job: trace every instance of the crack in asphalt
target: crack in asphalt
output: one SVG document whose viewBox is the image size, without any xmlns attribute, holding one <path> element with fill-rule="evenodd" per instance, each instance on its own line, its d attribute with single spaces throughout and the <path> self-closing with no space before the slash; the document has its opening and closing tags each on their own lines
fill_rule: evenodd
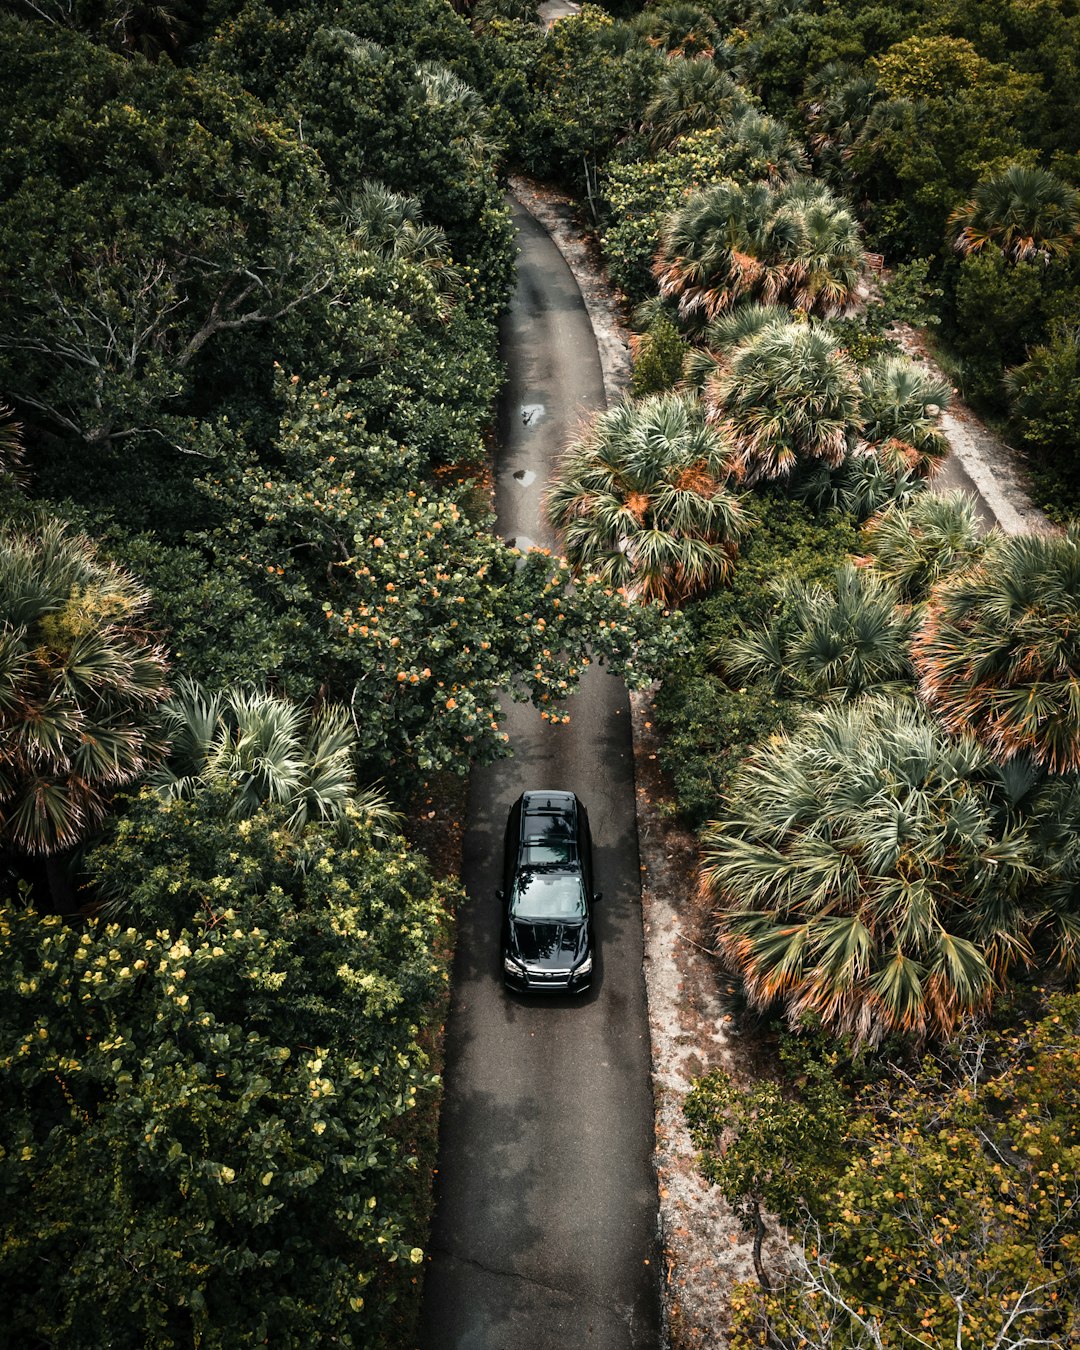
<svg viewBox="0 0 1080 1350">
<path fill-rule="evenodd" d="M 474 1269 L 482 1273 L 527 1283 L 544 1292 L 558 1294 L 577 1304 L 586 1303 L 611 1314 L 626 1325 L 629 1331 L 633 1331 L 634 1311 L 632 1306 L 606 1302 L 578 1291 L 550 1284 L 534 1276 L 524 1273 L 491 1266 L 476 1258 L 461 1255 L 442 1247 L 432 1247 L 428 1249 L 432 1256 L 438 1256 Z"/>
</svg>

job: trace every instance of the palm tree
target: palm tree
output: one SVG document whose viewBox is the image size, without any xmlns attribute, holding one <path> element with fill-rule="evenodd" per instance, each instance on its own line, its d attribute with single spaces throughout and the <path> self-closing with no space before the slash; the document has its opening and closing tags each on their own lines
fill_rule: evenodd
<svg viewBox="0 0 1080 1350">
<path fill-rule="evenodd" d="M 850 176 L 847 166 L 852 147 L 866 123 L 877 97 L 876 81 L 861 68 L 842 61 L 831 61 L 807 80 L 804 113 L 808 127 L 810 149 L 818 168 L 832 182 L 843 182 Z"/>
<path fill-rule="evenodd" d="M 726 117 L 742 111 L 746 106 L 745 96 L 730 75 L 720 70 L 708 58 L 688 59 L 675 58 L 668 63 L 660 74 L 655 90 L 643 113 L 643 130 L 648 130 L 654 150 L 670 146 L 682 136 L 716 126 Z"/>
<path fill-rule="evenodd" d="M 328 704 L 313 716 L 281 695 L 248 689 L 233 689 L 209 695 L 197 682 L 184 678 L 163 710 L 164 729 L 170 743 L 169 754 L 150 781 L 166 797 L 188 798 L 211 786 L 225 787 L 232 796 L 232 815 L 246 819 L 268 802 L 287 809 L 287 829 L 298 831 L 311 821 L 363 822 L 377 838 L 385 838 L 398 833 L 401 818 L 377 789 L 357 790 L 353 765 L 356 737 L 347 708 Z"/>
<path fill-rule="evenodd" d="M 13 409 L 0 401 L 0 476 L 8 476 L 17 483 L 22 483 L 24 458 L 23 431 L 22 423 L 15 419 Z"/>
<path fill-rule="evenodd" d="M 38 514 L 0 529 L 0 827 L 0 841 L 21 853 L 55 858 L 89 836 L 101 825 L 113 790 L 141 778 L 163 751 L 157 732 L 157 707 L 166 694 L 166 657 L 142 622 L 150 596 L 127 572 L 99 558 L 93 543 L 58 520 Z M 58 871 L 49 871 L 55 902 L 63 899 Z"/>
<path fill-rule="evenodd" d="M 863 423 L 862 436 L 866 446 L 893 472 L 911 471 L 926 476 L 936 474 L 948 452 L 949 444 L 936 421 L 949 404 L 952 390 L 948 382 L 906 357 L 885 355 L 876 358 L 860 372 L 860 415 Z"/>
<path fill-rule="evenodd" d="M 705 10 L 695 4 L 683 3 L 678 1 L 651 7 L 633 20 L 633 27 L 651 45 L 676 58 L 711 58 L 722 41 L 722 33 L 715 19 Z"/>
<path fill-rule="evenodd" d="M 783 121 L 751 107 L 741 113 L 725 120 L 717 130 L 730 152 L 725 157 L 726 171 L 736 177 L 763 178 L 772 188 L 792 182 L 808 171 L 807 156 Z"/>
<path fill-rule="evenodd" d="M 785 324 L 766 323 L 753 337 L 737 346 L 705 387 L 705 403 L 710 421 L 722 427 L 734 450 L 734 464 L 749 482 L 782 478 L 803 462 L 819 460 L 833 467 L 841 464 L 855 443 L 858 426 L 858 384 L 856 367 L 825 326 L 793 322 Z"/>
<path fill-rule="evenodd" d="M 722 313 L 707 326 L 701 336 L 701 345 L 690 349 L 684 362 L 684 381 L 687 387 L 700 394 L 712 376 L 727 366 L 732 351 L 756 336 L 766 328 L 777 325 L 784 326 L 791 322 L 791 313 L 785 306 L 749 302 Z"/>
<path fill-rule="evenodd" d="M 776 614 L 763 628 L 727 641 L 716 653 L 730 682 L 768 681 L 775 693 L 832 701 L 850 700 L 870 691 L 900 696 L 911 692 L 913 676 L 909 652 L 914 620 L 909 610 L 900 606 L 896 591 L 886 580 L 848 564 L 838 569 L 831 587 L 783 578 L 775 584 Z"/>
<path fill-rule="evenodd" d="M 931 592 L 913 651 L 922 692 L 951 730 L 970 730 L 999 762 L 1026 753 L 1053 774 L 1080 770 L 1080 531 L 1073 529 L 1063 536 L 1021 535 L 997 539 L 980 564 L 939 581 Z"/>
<path fill-rule="evenodd" d="M 767 303 L 786 303 L 817 316 L 840 314 L 849 302 L 866 260 L 855 215 L 822 184 L 800 178 L 775 190 L 762 183 L 741 185 L 729 180 L 693 195 L 665 221 L 653 270 L 662 297 L 676 300 L 684 320 L 703 316 L 707 322 L 738 302 L 754 299 Z"/>
<path fill-rule="evenodd" d="M 802 178 L 787 184 L 777 192 L 777 206 L 771 225 L 774 246 L 785 264 L 785 292 L 793 305 L 809 314 L 831 316 L 840 315 L 847 306 L 862 274 L 866 257 L 857 220 L 849 205 L 838 200 L 826 185 L 815 180 Z"/>
<path fill-rule="evenodd" d="M 980 562 L 998 537 L 996 531 L 986 536 L 982 531 L 973 498 L 957 492 L 946 494 L 924 493 L 901 505 L 884 510 L 868 522 L 863 531 L 864 563 L 896 587 L 904 602 L 921 602 L 939 580 Z"/>
<path fill-rule="evenodd" d="M 395 192 L 377 180 L 363 180 L 355 191 L 342 195 L 339 200 L 341 218 L 352 246 L 360 252 L 370 253 L 385 261 L 400 261 L 416 265 L 426 270 L 440 292 L 451 296 L 462 288 L 462 277 L 452 260 L 449 240 L 441 227 L 424 223 L 419 199 Z"/>
<path fill-rule="evenodd" d="M 951 213 L 950 224 L 961 226 L 954 242 L 956 250 L 965 255 L 991 248 L 999 248 L 1009 262 L 1066 257 L 1073 247 L 1080 227 L 1080 193 L 1046 169 L 1013 164 L 998 176 L 980 183 L 971 199 Z"/>
<path fill-rule="evenodd" d="M 661 297 L 677 300 L 680 316 L 688 320 L 702 315 L 709 321 L 744 297 L 773 300 L 780 295 L 782 284 L 765 286 L 765 267 L 759 255 L 766 255 L 767 222 L 775 196 L 765 184 L 744 185 L 726 181 L 691 196 L 683 206 L 669 216 L 662 227 L 660 246 L 653 267 Z"/>
<path fill-rule="evenodd" d="M 902 507 L 927 491 L 927 480 L 910 469 L 886 463 L 872 453 L 861 453 L 857 450 L 835 469 L 819 461 L 802 466 L 793 477 L 791 489 L 792 495 L 806 502 L 818 516 L 837 509 L 861 522 L 891 507 Z"/>
<path fill-rule="evenodd" d="M 567 555 L 577 571 L 596 575 L 642 602 L 656 599 L 671 605 L 728 577 L 739 541 L 750 525 L 739 499 L 728 490 L 729 451 L 718 431 L 706 426 L 695 403 L 682 395 L 657 394 L 637 404 L 625 403 L 597 416 L 565 454 L 547 500 L 550 519 L 562 532 Z"/>
<path fill-rule="evenodd" d="M 704 835 L 703 882 L 721 902 L 716 916 L 719 943 L 743 978 L 752 1004 L 762 1009 L 780 1002 L 792 1024 L 813 1013 L 829 1028 L 873 1043 L 893 1031 L 948 1036 L 960 1018 L 987 1006 L 998 979 L 1029 956 L 1028 937 L 1032 924 L 1017 898 L 1036 875 L 1031 834 L 1005 822 L 985 779 L 990 770 L 985 753 L 971 737 L 949 738 L 927 712 L 914 703 L 871 697 L 812 713 L 790 734 L 756 750 L 731 787 L 724 819 L 709 824 Z"/>
</svg>

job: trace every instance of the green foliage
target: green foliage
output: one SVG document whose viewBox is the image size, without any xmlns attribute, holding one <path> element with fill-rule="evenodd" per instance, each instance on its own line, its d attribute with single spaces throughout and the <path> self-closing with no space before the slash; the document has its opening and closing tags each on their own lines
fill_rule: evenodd
<svg viewBox="0 0 1080 1350">
<path fill-rule="evenodd" d="M 783 1047 L 791 1077 L 797 1079 L 797 1088 L 764 1078 L 743 1089 L 729 1073 L 719 1069 L 696 1081 L 682 1104 L 702 1173 L 749 1226 L 756 1224 L 762 1206 L 786 1224 L 796 1224 L 806 1209 L 819 1210 L 827 1200 L 845 1159 L 844 1136 L 850 1124 L 850 1106 L 837 1075 L 840 1052 L 788 1036 Z"/>
<path fill-rule="evenodd" d="M 740 539 L 752 524 L 728 484 L 732 456 L 723 438 L 706 423 L 696 403 L 681 394 L 661 394 L 636 403 L 626 402 L 598 415 L 566 452 L 547 494 L 547 508 L 553 524 L 561 531 L 568 557 L 578 573 L 597 578 L 642 604 L 654 601 L 674 605 L 729 577 Z"/>
<path fill-rule="evenodd" d="M 800 696 L 808 701 L 852 699 L 871 691 L 904 696 L 913 679 L 908 649 L 915 621 L 907 610 L 899 608 L 897 590 L 874 573 L 847 565 L 838 570 L 829 587 L 782 578 L 774 584 L 778 612 L 765 627 L 730 640 L 718 653 L 732 682 L 762 682 L 776 694 Z"/>
<path fill-rule="evenodd" d="M 765 324 L 734 348 L 722 359 L 715 375 L 709 380 L 703 397 L 711 419 L 724 426 L 730 438 L 739 472 L 750 482 L 789 478 L 795 469 L 817 461 L 836 468 L 854 448 L 859 421 L 860 392 L 856 369 L 826 326 L 782 321 Z"/>
<path fill-rule="evenodd" d="M 170 752 L 148 780 L 165 797 L 190 798 L 213 787 L 232 797 L 231 815 L 245 820 L 269 802 L 289 810 L 285 828 L 301 831 L 310 821 L 334 821 L 345 828 L 361 818 L 380 838 L 396 832 L 402 820 L 378 790 L 357 791 L 354 768 L 356 737 L 347 708 L 326 703 L 313 714 L 274 693 L 235 688 L 210 695 L 191 679 L 183 679 L 162 709 L 163 728 Z"/>
<path fill-rule="evenodd" d="M 750 109 L 738 117 L 726 118 L 714 129 L 683 136 L 675 145 L 644 159 L 612 157 L 600 182 L 609 211 L 603 232 L 605 254 L 614 279 L 636 301 L 653 289 L 650 267 L 657 250 L 665 217 L 680 206 L 691 194 L 729 178 L 778 182 L 791 180 L 806 167 L 805 157 L 783 123 Z"/>
<path fill-rule="evenodd" d="M 1001 408 L 1005 401 L 1003 381 L 1004 369 L 1022 362 L 1029 347 L 1038 341 L 1045 329 L 1044 304 L 1057 278 L 1040 262 L 1008 263 L 999 252 L 983 252 L 967 256 L 960 265 L 955 291 L 955 318 L 947 330 L 948 341 L 961 360 L 960 374 L 965 395 Z"/>
<path fill-rule="evenodd" d="M 900 41 L 871 63 L 881 98 L 853 145 L 851 163 L 875 203 L 897 202 L 899 210 L 892 218 L 871 211 L 871 221 L 882 246 L 889 251 L 926 254 L 939 246 L 948 214 L 958 195 L 969 192 L 981 178 L 995 174 L 1010 160 L 1024 159 L 1022 126 L 1038 115 L 1041 97 L 1037 78 L 984 59 L 966 39 L 941 35 L 917 36 Z"/>
<path fill-rule="evenodd" d="M 1035 839 L 1001 812 L 1001 803 L 987 784 L 992 772 L 985 753 L 969 735 L 947 736 L 927 712 L 912 702 L 875 696 L 813 713 L 752 754 L 733 784 L 723 813 L 704 834 L 703 876 L 717 898 L 718 939 L 756 1007 L 782 1006 L 791 1024 L 812 1012 L 828 1027 L 872 1043 L 892 1032 L 948 1036 L 962 1017 L 988 1006 L 997 980 L 1026 957 L 1030 937 L 1046 916 L 1021 904 L 1025 889 L 1038 873 Z M 1063 917 L 1064 941 L 1071 942 L 1072 918 Z"/>
<path fill-rule="evenodd" d="M 996 531 L 984 536 L 973 499 L 957 492 L 944 495 L 925 493 L 903 505 L 884 510 L 868 523 L 862 532 L 862 545 L 868 562 L 877 573 L 896 587 L 901 598 L 907 603 L 924 601 L 937 581 L 955 572 L 979 563 L 996 540 Z"/>
<path fill-rule="evenodd" d="M 166 694 L 166 660 L 144 620 L 150 597 L 130 575 L 99 557 L 92 541 L 69 530 L 64 522 L 38 514 L 0 529 L 0 802 L 3 812 L 0 840 L 20 853 L 55 854 L 90 836 L 104 820 L 112 791 L 140 778 L 162 754 L 155 710 Z"/>
<path fill-rule="evenodd" d="M 631 34 L 594 4 L 584 4 L 580 13 L 561 20 L 550 28 L 528 76 L 535 98 L 534 111 L 523 133 L 521 153 L 525 166 L 533 173 L 558 179 L 580 189 L 594 189 L 596 173 L 620 139 L 634 130 L 656 77 L 663 68 L 663 58 L 645 44 L 635 42 Z"/>
<path fill-rule="evenodd" d="M 986 249 L 1000 249 L 1007 261 L 1014 262 L 1066 257 L 1075 243 L 1080 222 L 1080 193 L 1047 170 L 1020 165 L 1010 165 L 1003 174 L 980 183 L 971 200 L 953 213 L 949 223 L 961 226 L 954 245 L 958 251 L 966 255 Z"/>
<path fill-rule="evenodd" d="M 649 326 L 648 330 L 637 338 L 633 345 L 634 361 L 631 389 L 632 394 L 638 398 L 671 390 L 681 379 L 688 347 L 675 325 L 666 315 L 659 315 Z"/>
<path fill-rule="evenodd" d="M 591 643 L 634 682 L 646 682 L 669 653 L 674 622 L 653 606 L 637 606 L 598 582 L 572 586 L 569 567 L 538 549 L 525 554 L 506 545 L 470 516 L 460 491 L 443 493 L 411 487 L 368 497 L 362 488 L 369 456 L 384 453 L 383 473 L 394 478 L 394 448 L 373 444 L 362 425 L 335 413 L 326 442 L 303 414 L 313 395 L 309 390 L 287 399 L 275 476 L 238 449 L 219 478 L 206 485 L 224 504 L 243 503 L 212 544 L 232 559 L 281 632 L 292 630 L 279 670 L 249 670 L 249 678 L 280 679 L 293 697 L 312 696 L 312 672 L 318 670 L 326 693 L 352 706 L 364 772 L 373 779 L 394 766 L 394 777 L 449 767 L 464 773 L 471 759 L 503 752 L 506 740 L 496 721 L 497 696 L 505 691 L 542 703 L 551 716 L 565 717 L 561 701 L 575 687 Z M 209 683 L 217 682 L 194 651 L 189 670 Z"/>
<path fill-rule="evenodd" d="M 731 638 L 756 627 L 776 613 L 777 600 L 771 584 L 782 577 L 825 583 L 856 545 L 854 522 L 835 515 L 819 521 L 803 505 L 778 495 L 758 492 L 751 500 L 758 525 L 744 543 L 731 584 L 687 608 L 689 656 L 666 673 L 655 700 L 658 724 L 663 732 L 662 763 L 674 779 L 680 812 L 694 826 L 715 815 L 733 774 L 752 746 L 776 730 L 782 720 L 797 715 L 799 704 L 776 696 L 767 686 L 730 684 L 712 656 Z"/>
<path fill-rule="evenodd" d="M 11 132 L 0 161 L 0 187 L 7 204 L 0 227 L 0 250 L 10 282 L 0 307 L 0 385 L 55 430 L 94 446 L 150 431 L 182 445 L 187 438 L 176 418 L 196 408 L 213 378 L 213 356 L 228 340 L 232 380 L 247 375 L 252 351 L 245 336 L 312 302 L 332 285 L 332 248 L 315 215 L 326 194 L 317 160 L 290 132 L 234 91 L 170 68 L 129 62 L 62 29 L 0 21 L 0 62 L 6 123 Z"/>
<path fill-rule="evenodd" d="M 922 693 L 950 730 L 975 734 L 999 763 L 1027 755 L 1054 775 L 1080 770 L 1080 646 L 1080 531 L 1073 527 L 1064 536 L 1028 534 L 997 538 L 977 565 L 940 580 L 931 592 L 913 650 Z"/>
<path fill-rule="evenodd" d="M 880 1087 L 867 1089 L 848 1129 L 846 1166 L 833 1191 L 813 1204 L 802 1250 L 782 1290 L 772 1295 L 744 1286 L 737 1292 L 734 1348 L 744 1350 L 766 1343 L 780 1350 L 825 1344 L 851 1350 L 872 1346 L 887 1350 L 914 1344 L 937 1350 L 958 1345 L 1066 1345 L 1076 1338 L 1080 1288 L 1080 1238 L 1075 1201 L 1078 1113 L 1076 1076 L 1080 1068 L 1080 1001 L 1058 994 L 1038 1021 L 992 1036 L 971 1032 L 941 1060 L 926 1059 L 915 1076 L 895 1070 Z"/>
<path fill-rule="evenodd" d="M 214 800 L 163 803 L 146 794 L 91 862 L 96 878 L 119 895 L 137 927 L 90 920 L 76 929 L 12 905 L 0 911 L 3 1137 L 0 1179 L 5 1199 L 3 1339 L 12 1344 L 62 1341 L 74 1347 L 246 1346 L 267 1340 L 300 1348 L 331 1335 L 345 1346 L 398 1346 L 408 1324 L 409 1273 L 424 1257 L 410 1124 L 434 1085 L 417 1040 L 419 1022 L 446 975 L 433 950 L 445 923 L 442 895 L 405 851 L 373 853 L 360 835 L 342 846 L 315 826 L 294 842 L 271 812 L 237 824 Z"/>
<path fill-rule="evenodd" d="M 1007 373 L 1006 387 L 1011 399 L 1012 412 L 1025 445 L 1057 476 L 1072 485 L 1080 479 L 1080 329 L 1061 323 L 1054 326 L 1047 342 L 1032 347 L 1025 362 Z"/>
<path fill-rule="evenodd" d="M 725 182 L 694 194 L 666 220 L 653 270 L 662 298 L 677 300 L 681 318 L 710 320 L 736 304 L 755 299 L 767 304 L 783 303 L 812 315 L 826 316 L 843 312 L 853 293 L 866 258 L 853 211 L 820 182 L 803 177 L 774 188 L 764 183 Z"/>
</svg>

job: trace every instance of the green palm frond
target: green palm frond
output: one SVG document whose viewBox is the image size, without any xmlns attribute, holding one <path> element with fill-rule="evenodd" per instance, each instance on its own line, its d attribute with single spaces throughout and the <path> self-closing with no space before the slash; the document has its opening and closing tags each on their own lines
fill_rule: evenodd
<svg viewBox="0 0 1080 1350">
<path fill-rule="evenodd" d="M 0 529 L 0 767 L 3 840 L 18 850 L 48 854 L 68 848 L 100 824 L 112 790 L 140 778 L 158 760 L 157 707 L 166 694 L 164 654 L 141 624 L 150 597 L 125 571 L 100 559 L 92 543 L 54 518 L 36 512 L 25 523 Z"/>
<path fill-rule="evenodd" d="M 366 828 L 376 838 L 387 838 L 397 830 L 401 820 L 380 788 L 357 789 L 354 764 L 356 733 L 347 708 L 327 704 L 314 715 L 280 695 L 253 689 L 234 689 L 210 695 L 196 682 L 185 678 L 163 711 L 171 752 L 151 781 L 163 796 L 190 797 L 209 789 L 223 789 L 232 797 L 232 814 L 243 819 L 267 803 L 285 808 L 287 829 L 301 831 L 309 822 L 326 821 Z"/>
<path fill-rule="evenodd" d="M 751 1002 L 763 1007 L 779 1000 L 793 1021 L 811 1011 L 833 1028 L 873 1040 L 891 1031 L 946 1035 L 962 1016 L 983 1007 L 993 992 L 995 973 L 1030 960 L 1030 934 L 1043 917 L 1021 901 L 1033 880 L 1031 839 L 1002 825 L 985 754 L 972 738 L 951 739 L 916 703 L 865 697 L 806 716 L 795 731 L 753 752 L 728 795 L 725 817 L 708 825 L 703 837 L 703 881 L 717 898 L 718 941 L 743 975 Z"/>
<path fill-rule="evenodd" d="M 787 477 L 802 462 L 819 460 L 833 466 L 841 464 L 854 446 L 857 423 L 858 392 L 856 367 L 825 327 L 792 322 L 764 324 L 757 332 L 733 349 L 704 390 L 708 419 L 726 428 L 735 449 L 738 466 L 749 482 Z"/>
<path fill-rule="evenodd" d="M 979 184 L 972 199 L 952 213 L 949 223 L 960 227 L 955 240 L 955 248 L 964 255 L 990 248 L 999 248 L 1010 263 L 1067 256 L 1075 244 L 1080 227 L 1080 193 L 1047 169 L 1012 164 L 1001 174 Z"/>
<path fill-rule="evenodd" d="M 949 727 L 970 728 L 1001 762 L 1023 753 L 1056 774 L 1080 770 L 1080 534 L 1072 531 L 1063 536 L 1014 536 L 997 541 L 986 559 L 968 570 L 946 577 L 933 588 L 913 651 L 922 691 Z"/>
<path fill-rule="evenodd" d="M 549 519 L 562 533 L 566 554 L 578 573 L 594 574 L 640 600 L 658 599 L 669 605 L 726 579 L 748 522 L 743 506 L 728 487 L 730 452 L 722 437 L 704 421 L 693 399 L 670 393 L 622 404 L 595 418 L 565 454 L 545 500 Z"/>
<path fill-rule="evenodd" d="M 649 132 L 654 149 L 670 146 L 683 136 L 715 126 L 726 117 L 746 109 L 745 96 L 731 76 L 704 58 L 672 60 L 661 73 L 653 95 L 643 111 L 643 128 Z"/>
<path fill-rule="evenodd" d="M 877 573 L 894 584 L 906 601 L 922 601 L 938 581 L 954 573 L 976 565 L 994 548 L 1000 537 L 997 532 L 983 534 L 973 499 L 958 492 L 939 495 L 926 493 L 898 506 L 890 506 L 869 522 L 863 532 L 863 543 L 869 562 Z"/>
</svg>

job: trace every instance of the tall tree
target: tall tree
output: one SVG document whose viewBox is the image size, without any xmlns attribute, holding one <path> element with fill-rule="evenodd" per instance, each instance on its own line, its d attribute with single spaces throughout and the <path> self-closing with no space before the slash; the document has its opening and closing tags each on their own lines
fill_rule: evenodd
<svg viewBox="0 0 1080 1350">
<path fill-rule="evenodd" d="M 667 219 L 653 268 L 662 296 L 676 300 L 684 317 L 709 319 L 742 300 L 781 301 L 812 314 L 826 316 L 844 311 L 863 268 L 865 255 L 854 213 L 819 182 L 797 179 L 775 189 L 761 183 L 744 186 L 732 181 L 698 192 Z"/>
<path fill-rule="evenodd" d="M 739 540 L 750 524 L 741 504 L 727 486 L 731 468 L 730 452 L 720 434 L 706 425 L 691 400 L 676 394 L 655 395 L 638 404 L 626 403 L 598 416 L 565 455 L 548 495 L 548 510 L 553 524 L 562 531 L 568 559 L 579 572 L 593 574 L 635 598 L 674 604 L 729 576 Z"/>
<path fill-rule="evenodd" d="M 892 1032 L 947 1036 L 963 1016 L 988 1006 L 998 978 L 1026 956 L 1033 921 L 1019 903 L 1024 885 L 1038 876 L 1032 834 L 1008 818 L 987 785 L 989 759 L 971 736 L 951 740 L 925 711 L 911 703 L 870 697 L 809 715 L 794 731 L 757 749 L 731 787 L 725 814 L 704 832 L 704 879 L 720 902 L 715 915 L 719 940 L 757 1008 L 779 1004 L 793 1024 L 810 1012 L 830 1027 L 873 1042 Z"/>
<path fill-rule="evenodd" d="M 980 183 L 971 199 L 952 213 L 949 224 L 960 227 L 954 241 L 955 250 L 966 256 L 988 248 L 1000 249 L 1006 260 L 1013 263 L 1038 259 L 1044 261 L 1067 256 L 1075 244 L 1080 227 L 1080 193 L 1048 170 L 1014 163 L 1001 174 Z"/>
<path fill-rule="evenodd" d="M 787 477 L 798 465 L 819 460 L 832 467 L 840 465 L 855 446 L 858 428 L 859 390 L 855 366 L 827 327 L 788 322 L 764 322 L 749 338 L 735 346 L 705 386 L 705 402 L 710 420 L 722 428 L 733 446 L 737 466 L 750 482 Z"/>
<path fill-rule="evenodd" d="M 112 791 L 143 776 L 162 754 L 156 709 L 167 693 L 165 655 L 142 620 L 150 597 L 125 571 L 99 558 L 93 544 L 60 521 L 39 515 L 23 525 L 7 524 L 0 533 L 0 841 L 19 852 L 54 857 L 94 833 L 103 820 Z M 54 876 L 54 901 L 66 900 Z"/>
<path fill-rule="evenodd" d="M 1080 533 L 1072 529 L 1064 536 L 1018 535 L 999 540 L 980 565 L 942 580 L 933 588 L 913 650 L 922 692 L 949 727 L 958 732 L 970 731 L 1002 762 L 1024 753 L 1054 774 L 1080 770 Z"/>
</svg>

